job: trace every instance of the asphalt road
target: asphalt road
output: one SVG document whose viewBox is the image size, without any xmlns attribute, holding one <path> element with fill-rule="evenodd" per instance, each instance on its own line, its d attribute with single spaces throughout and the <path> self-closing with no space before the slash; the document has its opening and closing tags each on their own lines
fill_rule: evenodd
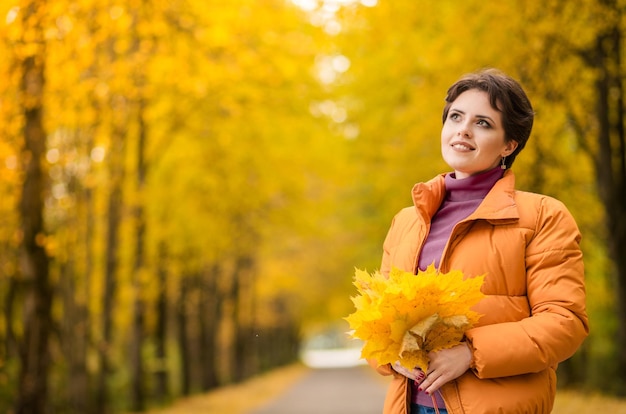
<svg viewBox="0 0 626 414">
<path fill-rule="evenodd" d="M 361 365 L 357 367 L 312 369 L 310 373 L 296 382 L 281 395 L 264 406 L 254 410 L 248 414 L 378 414 L 382 413 L 383 402 L 388 381 L 374 372 L 370 367 Z"/>
</svg>

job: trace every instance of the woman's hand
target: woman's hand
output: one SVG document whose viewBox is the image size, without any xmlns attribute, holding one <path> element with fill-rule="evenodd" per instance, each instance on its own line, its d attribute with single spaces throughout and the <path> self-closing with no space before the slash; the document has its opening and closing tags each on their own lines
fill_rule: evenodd
<svg viewBox="0 0 626 414">
<path fill-rule="evenodd" d="M 472 359 L 472 353 L 469 347 L 465 342 L 454 347 L 436 352 L 432 352 L 428 355 L 430 359 L 428 371 L 426 377 L 420 385 L 419 390 L 431 395 L 445 384 L 459 377 L 469 369 Z"/>
<path fill-rule="evenodd" d="M 406 377 L 419 383 L 424 379 L 425 373 L 421 369 L 417 368 L 412 369 L 408 369 L 403 366 L 398 362 L 391 365 L 394 371 Z"/>
</svg>

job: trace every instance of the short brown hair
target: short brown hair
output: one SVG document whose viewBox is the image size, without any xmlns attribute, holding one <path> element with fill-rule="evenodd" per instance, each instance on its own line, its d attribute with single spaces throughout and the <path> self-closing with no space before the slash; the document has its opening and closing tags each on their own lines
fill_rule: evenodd
<svg viewBox="0 0 626 414">
<path fill-rule="evenodd" d="M 523 89 L 517 81 L 505 74 L 495 69 L 486 69 L 481 71 L 465 75 L 449 88 L 445 99 L 446 103 L 443 112 L 443 120 L 445 124 L 451 104 L 464 92 L 475 89 L 486 92 L 489 96 L 491 106 L 502 114 L 503 125 L 506 142 L 515 141 L 519 144 L 514 152 L 505 159 L 507 169 L 511 166 L 517 155 L 524 147 L 530 135 L 534 119 L 534 113 L 531 103 Z"/>
</svg>

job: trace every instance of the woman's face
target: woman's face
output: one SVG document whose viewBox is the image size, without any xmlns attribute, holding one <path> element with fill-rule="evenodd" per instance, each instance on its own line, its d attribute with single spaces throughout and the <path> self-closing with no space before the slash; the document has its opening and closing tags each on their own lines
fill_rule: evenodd
<svg viewBox="0 0 626 414">
<path fill-rule="evenodd" d="M 444 160 L 455 172 L 457 180 L 484 172 L 493 168 L 500 164 L 502 157 L 510 155 L 517 146 L 517 142 L 513 141 L 505 142 L 505 133 L 502 123 L 501 113 L 490 105 L 489 96 L 486 92 L 474 89 L 461 93 L 451 105 L 441 133 L 442 155 Z"/>
</svg>

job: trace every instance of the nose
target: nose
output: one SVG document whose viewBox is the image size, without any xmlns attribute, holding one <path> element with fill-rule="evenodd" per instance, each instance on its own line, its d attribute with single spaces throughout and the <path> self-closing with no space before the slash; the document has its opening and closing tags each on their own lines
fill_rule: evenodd
<svg viewBox="0 0 626 414">
<path fill-rule="evenodd" d="M 458 133 L 459 136 L 469 138 L 471 135 L 471 131 L 469 127 L 466 123 L 462 123 L 464 124 L 459 125 L 459 129 L 457 133 Z"/>
</svg>

